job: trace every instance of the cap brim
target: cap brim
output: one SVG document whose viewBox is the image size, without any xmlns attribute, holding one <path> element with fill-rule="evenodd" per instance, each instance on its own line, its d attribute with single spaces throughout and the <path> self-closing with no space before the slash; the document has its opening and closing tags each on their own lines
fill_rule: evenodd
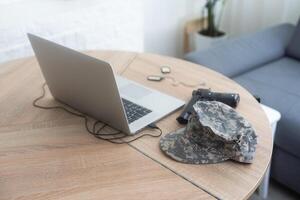
<svg viewBox="0 0 300 200">
<path fill-rule="evenodd" d="M 160 147 L 163 152 L 170 157 L 175 160 L 183 163 L 194 164 L 207 164 L 218 163 L 229 159 L 229 157 L 224 154 L 224 150 L 225 146 L 224 142 L 220 141 L 213 141 L 208 138 L 210 137 L 203 137 L 203 140 L 195 142 L 190 140 L 191 139 L 186 138 L 185 133 L 186 128 L 183 128 L 171 133 L 166 135 L 160 139 Z"/>
</svg>

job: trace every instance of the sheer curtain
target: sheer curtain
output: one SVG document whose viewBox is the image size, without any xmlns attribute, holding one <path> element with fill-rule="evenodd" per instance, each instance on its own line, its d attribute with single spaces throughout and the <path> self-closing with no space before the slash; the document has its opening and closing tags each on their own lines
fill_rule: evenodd
<svg viewBox="0 0 300 200">
<path fill-rule="evenodd" d="M 235 36 L 240 35 L 245 33 L 254 32 L 261 29 L 277 24 L 286 22 L 296 24 L 300 15 L 300 0 L 227 0 L 226 6 L 224 10 L 224 14 L 222 18 L 221 29 L 226 31 L 230 36 Z"/>
</svg>

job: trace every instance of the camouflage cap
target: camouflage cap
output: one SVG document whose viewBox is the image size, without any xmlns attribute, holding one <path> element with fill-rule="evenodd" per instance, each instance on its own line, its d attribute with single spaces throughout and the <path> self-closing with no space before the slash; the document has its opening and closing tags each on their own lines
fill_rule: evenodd
<svg viewBox="0 0 300 200">
<path fill-rule="evenodd" d="M 161 138 L 160 143 L 160 147 L 163 152 L 175 160 L 185 163 L 195 164 L 216 163 L 231 159 L 241 162 L 250 163 L 253 161 L 257 139 L 255 132 L 250 123 L 248 122 L 232 108 L 220 102 L 214 101 L 199 101 L 195 103 L 194 108 L 195 112 L 192 114 L 186 127 L 168 134 Z"/>
</svg>

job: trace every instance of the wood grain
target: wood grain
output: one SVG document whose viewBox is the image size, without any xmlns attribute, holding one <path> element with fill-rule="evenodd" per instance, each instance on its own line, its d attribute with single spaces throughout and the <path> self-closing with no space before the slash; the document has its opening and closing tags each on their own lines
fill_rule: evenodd
<svg viewBox="0 0 300 200">
<path fill-rule="evenodd" d="M 159 164 L 127 145 L 114 145 L 97 139 L 87 133 L 83 125 L 83 121 L 60 110 L 40 110 L 32 106 L 32 101 L 41 94 L 41 86 L 44 81 L 41 74 L 35 58 L 28 58 L 5 63 L 0 66 L 0 86 L 1 90 L 0 99 L 0 187 L 0 199 L 103 199 L 212 199 L 214 198 L 187 181 L 183 179 Z M 129 64 L 135 57 L 137 53 L 122 53 L 100 52 L 102 57 L 116 66 L 116 70 L 121 70 Z M 58 104 L 49 95 L 39 103 L 46 105 Z"/>
<path fill-rule="evenodd" d="M 254 98 L 243 88 L 231 80 L 206 68 L 178 59 L 149 54 L 140 54 L 132 52 L 93 51 L 85 53 L 110 62 L 118 74 L 122 72 L 124 76 L 155 89 L 188 101 L 193 89 L 182 85 L 174 86 L 169 78 L 161 82 L 150 82 L 146 80 L 147 75 L 160 73 L 159 65 L 169 65 L 172 70 L 171 74 L 176 80 L 191 84 L 205 82 L 207 88 L 211 88 L 216 91 L 237 92 L 241 94 L 241 101 L 237 111 L 250 121 L 259 135 L 256 156 L 254 163 L 250 165 L 241 164 L 230 161 L 213 165 L 189 165 L 176 162 L 163 155 L 158 146 L 159 139 L 146 137 L 132 143 L 132 147 L 125 145 L 115 145 L 100 141 L 87 134 L 81 120 L 62 111 L 58 110 L 45 111 L 34 108 L 31 104 L 34 98 L 40 95 L 43 81 L 38 65 L 35 58 L 25 58 L 0 65 L 0 111 L 0 199 L 12 199 L 16 198 L 31 199 L 104 199 L 196 199 L 213 198 L 209 194 L 222 199 L 245 199 L 249 197 L 258 185 L 270 161 L 272 146 L 271 131 L 266 116 Z M 165 134 L 181 127 L 174 121 L 180 110 L 157 123 Z M 48 95 L 41 103 L 51 105 L 57 103 Z"/>
<path fill-rule="evenodd" d="M 107 142 L 97 140 L 92 136 L 87 134 L 81 122 L 70 124 L 70 120 L 66 120 L 58 126 L 53 125 L 48 127 L 6 132 L 1 132 L 0 137 L 0 199 L 103 199 L 213 199 L 209 195 L 204 192 L 136 151 L 127 145 L 114 145 Z"/>
<path fill-rule="evenodd" d="M 162 154 L 158 147 L 158 141 L 152 140 L 145 138 L 134 142 L 133 145 L 149 156 L 157 160 L 186 178 L 205 190 L 222 199 L 247 199 L 255 190 L 264 174 L 269 163 L 272 151 L 272 142 L 270 125 L 265 114 L 255 99 L 243 88 L 231 80 L 207 68 L 184 61 L 172 58 L 148 54 L 140 54 L 130 66 L 129 70 L 124 75 L 124 76 L 143 84 L 187 101 L 190 97 L 191 93 L 194 88 L 188 88 L 180 85 L 175 88 L 169 81 L 159 82 L 148 82 L 145 77 L 149 74 L 159 74 L 159 69 L 160 65 L 169 65 L 172 69 L 172 75 L 176 80 L 192 84 L 199 82 L 206 82 L 206 88 L 210 88 L 214 91 L 229 92 L 238 92 L 241 96 L 241 101 L 237 109 L 237 111 L 250 121 L 256 130 L 258 135 L 258 145 L 255 159 L 253 164 L 243 164 L 229 161 L 224 163 L 212 165 L 191 165 L 179 163 L 172 160 Z M 180 128 L 175 119 L 181 111 L 178 112 L 162 120 L 157 125 L 163 129 L 164 134 Z"/>
</svg>

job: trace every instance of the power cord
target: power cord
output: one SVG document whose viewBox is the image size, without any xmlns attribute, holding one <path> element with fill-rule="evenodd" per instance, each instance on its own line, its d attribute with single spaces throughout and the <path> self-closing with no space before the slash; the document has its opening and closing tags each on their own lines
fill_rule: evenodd
<svg viewBox="0 0 300 200">
<path fill-rule="evenodd" d="M 203 86 L 202 87 L 206 86 L 206 83 L 205 82 L 201 82 L 194 84 L 192 84 L 176 80 L 176 78 L 172 76 L 163 76 L 163 78 L 173 81 L 172 82 L 171 84 L 176 87 L 179 85 L 183 85 L 181 86 L 192 88 L 199 87 Z"/>
<path fill-rule="evenodd" d="M 141 138 L 145 136 L 156 137 L 160 137 L 162 134 L 162 130 L 157 126 L 153 123 L 147 126 L 147 128 L 155 129 L 159 131 L 159 135 L 153 135 L 148 133 L 137 135 L 139 136 L 130 136 L 120 131 L 117 131 L 113 133 L 101 133 L 106 127 L 110 126 L 98 120 L 95 121 L 92 127 L 94 128 L 90 129 L 89 124 L 89 118 L 87 114 L 81 113 L 77 111 L 75 112 L 65 107 L 68 105 L 62 106 L 43 106 L 38 104 L 39 101 L 45 97 L 46 93 L 46 83 L 44 83 L 42 87 L 42 95 L 37 98 L 32 102 L 33 106 L 37 108 L 49 110 L 52 109 L 59 109 L 63 110 L 68 113 L 73 115 L 84 119 L 85 121 L 85 127 L 87 131 L 95 137 L 99 139 L 103 140 L 116 144 L 120 144 L 129 143 Z M 103 125 L 99 128 L 97 128 L 97 125 L 101 123 Z M 131 137 L 135 137 L 131 139 L 129 139 Z"/>
</svg>

